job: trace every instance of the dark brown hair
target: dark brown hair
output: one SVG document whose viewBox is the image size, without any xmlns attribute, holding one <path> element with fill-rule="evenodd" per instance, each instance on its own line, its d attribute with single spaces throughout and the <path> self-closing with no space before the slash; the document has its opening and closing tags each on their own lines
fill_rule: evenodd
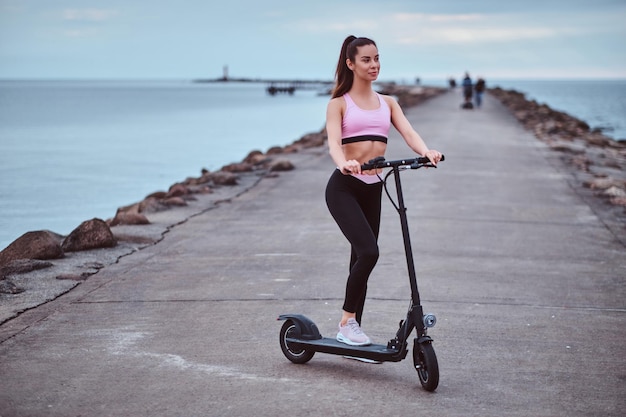
<svg viewBox="0 0 626 417">
<path fill-rule="evenodd" d="M 346 59 L 349 59 L 354 62 L 359 47 L 367 45 L 372 45 L 376 46 L 376 43 L 371 39 L 363 37 L 357 37 L 350 35 L 343 42 L 336 70 L 335 79 L 335 86 L 332 94 L 332 98 L 340 97 L 351 89 L 353 82 L 354 74 L 347 65 Z"/>
</svg>

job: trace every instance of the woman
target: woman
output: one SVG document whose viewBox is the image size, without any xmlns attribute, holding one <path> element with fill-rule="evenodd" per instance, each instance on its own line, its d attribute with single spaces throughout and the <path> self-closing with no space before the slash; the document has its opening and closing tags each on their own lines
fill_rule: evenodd
<svg viewBox="0 0 626 417">
<path fill-rule="evenodd" d="M 342 46 L 336 72 L 336 84 L 327 109 L 326 127 L 328 136 L 329 152 L 337 168 L 330 177 L 326 190 L 326 202 L 332 216 L 351 245 L 351 258 L 342 315 L 337 336 L 338 341 L 355 346 L 369 345 L 371 341 L 360 327 L 367 287 L 367 281 L 378 259 L 379 254 L 377 242 L 380 222 L 382 183 L 376 171 L 361 172 L 361 165 L 371 159 L 385 154 L 388 133 L 391 123 L 398 130 L 410 148 L 435 164 L 441 159 L 441 153 L 429 149 L 408 121 L 398 103 L 391 97 L 378 94 L 372 89 L 372 83 L 377 79 L 380 69 L 379 55 L 375 42 L 368 38 L 348 36 Z"/>
</svg>

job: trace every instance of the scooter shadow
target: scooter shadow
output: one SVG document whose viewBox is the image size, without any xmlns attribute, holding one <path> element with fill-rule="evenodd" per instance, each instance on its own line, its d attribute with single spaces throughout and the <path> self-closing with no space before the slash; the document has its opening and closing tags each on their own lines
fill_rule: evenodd
<svg viewBox="0 0 626 417">
<path fill-rule="evenodd" d="M 410 381 L 405 373 L 398 368 L 399 364 L 408 365 L 403 361 L 398 363 L 390 362 L 386 362 L 374 364 L 361 362 L 357 360 L 348 358 L 338 355 L 326 355 L 326 357 L 317 359 L 317 355 L 311 361 L 304 364 L 295 364 L 288 362 L 281 365 L 281 369 L 285 369 L 287 375 L 291 378 L 300 378 L 308 380 L 314 379 L 316 380 L 333 379 L 348 379 L 365 383 L 370 382 L 376 384 L 383 382 L 398 384 L 414 383 L 417 389 L 420 385 L 416 371 L 414 373 L 414 379 Z"/>
</svg>

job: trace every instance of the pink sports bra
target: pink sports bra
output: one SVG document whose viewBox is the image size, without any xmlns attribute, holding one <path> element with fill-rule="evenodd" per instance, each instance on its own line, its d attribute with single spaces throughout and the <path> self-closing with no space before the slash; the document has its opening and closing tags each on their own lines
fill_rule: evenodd
<svg viewBox="0 0 626 417">
<path fill-rule="evenodd" d="M 342 145 L 350 143 L 365 141 L 379 141 L 387 143 L 387 138 L 391 123 L 391 111 L 386 101 L 377 93 L 380 104 L 379 108 L 374 110 L 364 110 L 357 106 L 348 93 L 343 96 L 346 102 L 346 110 L 343 117 L 342 124 Z"/>
</svg>

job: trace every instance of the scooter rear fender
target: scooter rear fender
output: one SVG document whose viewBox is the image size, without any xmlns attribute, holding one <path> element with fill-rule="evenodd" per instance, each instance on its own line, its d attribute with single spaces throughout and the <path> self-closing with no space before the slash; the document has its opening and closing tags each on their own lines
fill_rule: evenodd
<svg viewBox="0 0 626 417">
<path fill-rule="evenodd" d="M 303 340 L 315 340 L 322 339 L 322 336 L 319 331 L 315 323 L 311 320 L 305 316 L 300 314 L 283 314 L 276 319 L 280 321 L 290 320 L 294 322 L 297 327 L 300 334 L 297 338 Z"/>
</svg>

